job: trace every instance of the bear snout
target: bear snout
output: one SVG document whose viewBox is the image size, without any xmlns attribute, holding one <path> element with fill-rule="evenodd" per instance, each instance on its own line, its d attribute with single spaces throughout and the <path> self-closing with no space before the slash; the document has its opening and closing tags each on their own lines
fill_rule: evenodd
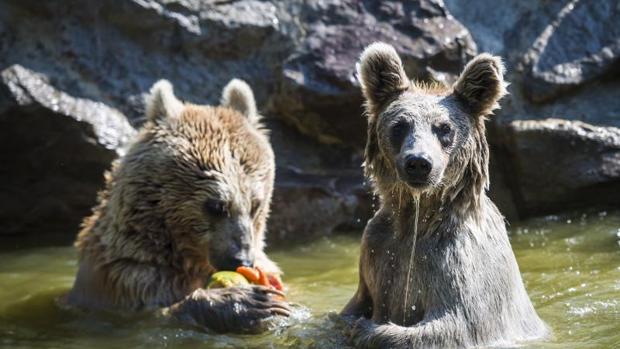
<svg viewBox="0 0 620 349">
<path fill-rule="evenodd" d="M 410 155 L 406 157 L 404 166 L 406 172 L 411 178 L 415 180 L 426 181 L 432 169 L 432 162 L 427 155 L 421 154 L 423 155 Z"/>
<path fill-rule="evenodd" d="M 409 154 L 403 157 L 399 165 L 399 174 L 402 180 L 412 187 L 417 188 L 422 188 L 427 186 L 432 182 L 430 177 L 433 169 L 433 162 L 430 156 L 424 153 L 418 154 Z"/>
</svg>

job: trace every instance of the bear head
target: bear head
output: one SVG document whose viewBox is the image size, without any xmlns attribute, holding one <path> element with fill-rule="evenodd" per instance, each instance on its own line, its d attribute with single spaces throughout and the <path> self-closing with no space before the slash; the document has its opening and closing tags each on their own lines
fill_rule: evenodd
<svg viewBox="0 0 620 349">
<path fill-rule="evenodd" d="M 115 210 L 114 217 L 124 244 L 131 244 L 132 258 L 149 258 L 147 251 L 174 251 L 171 263 L 198 264 L 210 270 L 232 270 L 241 265 L 253 266 L 256 255 L 264 248 L 264 232 L 272 195 L 274 176 L 274 155 L 265 130 L 261 126 L 252 91 L 244 81 L 234 79 L 224 89 L 220 106 L 205 106 L 183 103 L 175 97 L 171 83 L 164 80 L 156 82 L 146 100 L 146 114 L 148 121 L 113 173 L 108 207 Z"/>
<path fill-rule="evenodd" d="M 365 167 L 367 175 L 373 180 L 381 193 L 404 189 L 415 194 L 459 192 L 450 189 L 468 188 L 478 192 L 483 190 L 488 180 L 488 147 L 485 136 L 484 120 L 498 105 L 499 99 L 506 94 L 506 85 L 503 79 L 504 68 L 500 58 L 485 54 L 479 55 L 469 62 L 454 85 L 450 87 L 433 84 L 412 83 L 407 76 L 400 58 L 392 46 L 382 43 L 376 43 L 367 47 L 361 56 L 357 69 L 366 103 L 366 111 L 368 119 L 368 138 L 365 153 Z"/>
</svg>

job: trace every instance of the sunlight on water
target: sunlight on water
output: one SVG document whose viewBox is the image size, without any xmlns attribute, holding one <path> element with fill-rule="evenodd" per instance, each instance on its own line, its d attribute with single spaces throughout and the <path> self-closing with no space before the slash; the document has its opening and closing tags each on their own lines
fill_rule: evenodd
<svg viewBox="0 0 620 349">
<path fill-rule="evenodd" d="M 76 255 L 72 247 L 26 248 L 11 252 L 4 243 L 0 255 L 0 348 L 152 348 L 156 347 L 177 348 L 336 348 L 343 347 L 345 342 L 338 323 L 329 314 L 339 311 L 356 289 L 359 237 L 342 236 L 317 241 L 313 243 L 272 252 L 273 258 L 280 263 L 286 273 L 284 280 L 289 287 L 289 299 L 304 306 L 297 306 L 293 317 L 267 334 L 255 336 L 215 335 L 188 328 L 183 328 L 148 315 L 130 317 L 62 311 L 55 306 L 54 298 L 66 291 L 72 283 L 76 266 Z M 554 340 L 546 343 L 530 343 L 525 348 L 620 348 L 620 213 L 595 213 L 590 215 L 552 216 L 511 226 L 511 239 L 529 293 L 540 315 L 554 330 Z"/>
</svg>

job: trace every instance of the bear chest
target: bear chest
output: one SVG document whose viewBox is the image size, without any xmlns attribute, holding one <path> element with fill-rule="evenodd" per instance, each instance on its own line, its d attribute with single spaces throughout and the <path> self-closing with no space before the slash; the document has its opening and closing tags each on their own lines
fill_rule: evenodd
<svg viewBox="0 0 620 349">
<path fill-rule="evenodd" d="M 373 303 L 373 320 L 379 322 L 391 321 L 397 324 L 410 326 L 418 322 L 422 319 L 426 307 L 432 294 L 433 290 L 428 288 L 433 267 L 429 260 L 428 247 L 423 243 L 417 243 L 413 262 L 410 266 L 410 260 L 412 248 L 411 239 L 403 239 L 390 237 L 369 244 L 367 254 L 367 272 L 365 276 Z"/>
</svg>

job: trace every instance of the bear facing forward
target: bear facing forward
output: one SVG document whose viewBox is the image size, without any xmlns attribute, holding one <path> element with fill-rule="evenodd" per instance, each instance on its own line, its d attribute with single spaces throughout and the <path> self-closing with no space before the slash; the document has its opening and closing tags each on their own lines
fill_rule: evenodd
<svg viewBox="0 0 620 349">
<path fill-rule="evenodd" d="M 274 155 L 265 132 L 262 128 L 251 89 L 244 81 L 232 80 L 224 89 L 221 107 L 201 106 L 182 103 L 174 96 L 171 84 L 163 80 L 154 85 L 147 101 L 147 122 L 124 157 L 117 162 L 106 176 L 106 188 L 99 194 L 99 203 L 93 214 L 85 220 L 76 242 L 79 253 L 79 268 L 73 288 L 65 298 L 67 304 L 85 308 L 128 311 L 150 310 L 168 307 L 166 312 L 186 321 L 218 331 L 257 332 L 263 329 L 273 315 L 289 315 L 288 305 L 270 296 L 277 291 L 258 286 L 250 288 L 203 289 L 210 275 L 216 270 L 233 270 L 240 265 L 257 266 L 271 274 L 281 274 L 280 269 L 264 253 L 264 233 L 272 195 L 274 176 Z"/>
<path fill-rule="evenodd" d="M 540 338 L 548 335 L 548 329 L 536 313 L 525 290 L 516 261 L 509 242 L 503 218 L 487 195 L 489 150 L 485 135 L 484 118 L 498 107 L 498 101 L 506 92 L 501 59 L 483 53 L 468 63 L 452 88 L 412 83 L 406 75 L 400 58 L 391 46 L 379 42 L 368 47 L 361 56 L 359 70 L 368 120 L 368 137 L 365 152 L 365 170 L 381 200 L 380 208 L 369 222 L 362 236 L 359 289 L 341 313 L 351 320 L 350 339 L 359 348 L 438 348 L 482 346 Z M 419 203 L 417 235 L 410 279 L 407 278 L 414 237 L 416 197 Z"/>
</svg>

